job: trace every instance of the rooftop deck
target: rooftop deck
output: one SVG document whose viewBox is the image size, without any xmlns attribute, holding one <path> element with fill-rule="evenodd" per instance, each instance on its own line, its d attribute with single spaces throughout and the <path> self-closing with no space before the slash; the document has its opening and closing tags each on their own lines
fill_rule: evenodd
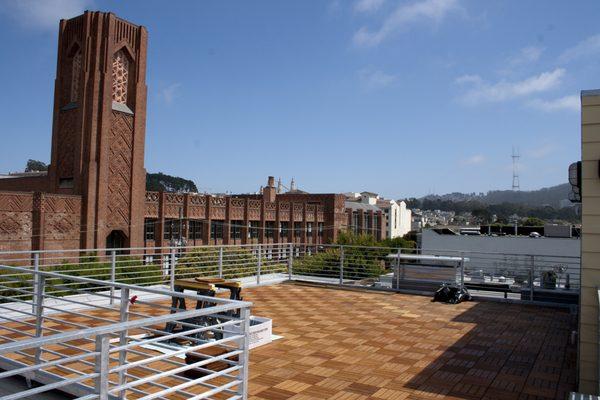
<svg viewBox="0 0 600 400">
<path fill-rule="evenodd" d="M 568 310 L 527 305 L 490 302 L 468 302 L 456 305 L 433 303 L 426 297 L 412 295 L 342 290 L 289 283 L 246 289 L 243 299 L 254 303 L 252 314 L 272 318 L 275 332 L 285 338 L 251 351 L 250 360 L 250 400 L 306 399 L 564 399 L 568 392 L 575 389 L 576 348 L 568 342 L 575 320 Z"/>
<path fill-rule="evenodd" d="M 82 384 L 74 389 L 86 393 L 101 387 L 113 395 L 127 389 L 128 398 L 180 398 L 243 399 L 246 392 L 253 400 L 306 399 L 564 399 L 575 387 L 576 346 L 570 344 L 571 332 L 576 329 L 576 316 L 566 308 L 535 305 L 518 296 L 520 302 L 475 301 L 454 305 L 431 303 L 430 297 L 392 292 L 409 265 L 398 261 L 401 253 L 388 263 L 390 249 L 353 247 L 305 248 L 284 245 L 272 248 L 206 247 L 177 255 L 173 249 L 163 249 L 143 259 L 101 250 L 95 258 L 79 254 L 79 249 L 67 263 L 62 253 L 8 254 L 30 268 L 2 267 L 1 299 L 0 328 L 0 362 L 20 362 L 25 369 L 35 363 L 37 369 L 54 374 L 46 380 L 69 378 Z M 246 370 L 247 338 L 242 333 L 250 304 L 223 299 L 216 300 L 230 311 L 244 310 L 246 317 L 227 317 L 212 309 L 188 310 L 186 316 L 170 314 L 171 296 L 187 298 L 194 305 L 202 296 L 173 292 L 176 279 L 199 276 L 234 278 L 244 283 L 243 298 L 253 304 L 252 314 L 273 319 L 273 331 L 284 338 L 250 352 L 250 366 Z M 543 272 L 556 269 L 561 260 L 535 256 L 521 262 L 506 255 L 489 254 L 489 264 L 465 265 L 463 253 L 458 267 L 444 267 L 448 276 L 437 277 L 421 265 L 410 266 L 436 287 L 446 281 L 461 285 L 474 277 L 512 280 L 510 291 L 540 294 Z M 151 342 L 168 345 L 169 336 L 164 335 L 166 321 L 193 328 L 198 333 L 238 329 L 224 342 L 194 338 L 183 332 L 173 334 L 196 347 L 162 354 L 146 345 Z M 184 369 L 203 369 L 209 359 L 190 366 L 180 356 L 188 352 L 202 353 L 231 367 L 223 374 L 207 369 L 212 381 L 181 376 Z M 208 354 L 208 347 L 225 348 L 238 360 Z M 579 275 L 572 274 L 570 290 L 578 294 Z M 95 373 L 99 360 L 110 353 L 103 365 L 108 372 Z M 69 331 L 69 340 L 53 341 L 52 335 Z M 21 351 L 13 351 L 12 342 L 25 342 Z M 135 305 L 125 307 L 128 298 L 139 297 Z M 557 282 L 555 289 L 567 288 L 564 279 Z M 89 337 L 77 333 L 93 327 Z M 36 350 L 43 341 L 44 350 Z M 245 378 L 249 369 L 249 386 Z"/>
<path fill-rule="evenodd" d="M 283 283 L 244 289 L 244 300 L 254 303 L 252 314 L 273 319 L 273 331 L 284 338 L 250 351 L 250 375 L 249 400 L 315 399 L 563 399 L 575 386 L 576 347 L 568 343 L 575 319 L 568 309 L 486 301 L 475 301 L 452 305 L 431 302 L 429 297 L 363 290 L 344 290 L 298 283 Z M 98 324 L 91 316 L 108 318 L 116 312 L 95 310 L 77 315 L 62 315 L 65 321 L 89 325 Z M 135 312 L 155 313 L 150 307 L 138 305 Z M 11 337 L 20 335 L 12 330 Z M 178 384 L 174 380 L 163 384 Z"/>
</svg>

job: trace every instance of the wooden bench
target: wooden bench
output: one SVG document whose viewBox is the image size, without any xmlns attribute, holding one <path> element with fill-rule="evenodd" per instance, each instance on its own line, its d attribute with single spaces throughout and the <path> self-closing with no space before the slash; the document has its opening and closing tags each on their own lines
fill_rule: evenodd
<svg viewBox="0 0 600 400">
<path fill-rule="evenodd" d="M 465 283 L 465 287 L 468 289 L 484 291 L 499 292 L 504 292 L 504 297 L 506 300 L 508 292 L 511 292 L 510 285 L 505 283 Z"/>
<path fill-rule="evenodd" d="M 174 292 L 184 293 L 185 290 L 194 290 L 199 296 L 215 297 L 217 288 L 229 289 L 230 293 L 230 299 L 235 300 L 242 300 L 241 293 L 242 286 L 240 281 L 229 281 L 219 278 L 190 278 L 184 279 L 174 280 Z M 176 296 L 172 296 L 171 307 L 171 313 L 187 310 L 186 302 L 184 297 Z M 200 309 L 212 306 L 214 302 L 198 299 L 196 303 L 196 309 Z M 166 332 L 173 332 L 177 324 L 176 322 L 168 322 L 165 328 Z M 233 310 L 229 312 L 233 315 Z"/>
</svg>

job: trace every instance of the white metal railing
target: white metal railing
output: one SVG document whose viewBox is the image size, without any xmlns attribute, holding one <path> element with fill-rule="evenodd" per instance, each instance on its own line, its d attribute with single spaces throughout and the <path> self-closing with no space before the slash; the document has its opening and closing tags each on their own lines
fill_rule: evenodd
<svg viewBox="0 0 600 400">
<path fill-rule="evenodd" d="M 480 294 L 496 291 L 524 301 L 555 301 L 562 296 L 578 295 L 580 286 L 579 257 L 474 252 L 436 251 L 421 255 L 418 250 L 375 246 L 321 245 L 283 243 L 222 246 L 0 252 L 0 369 L 0 379 L 16 375 L 23 375 L 46 385 L 4 397 L 0 400 L 17 399 L 36 395 L 50 389 L 60 389 L 87 399 L 136 397 L 145 399 L 177 397 L 199 399 L 214 396 L 237 399 L 246 397 L 247 378 L 249 303 L 173 291 L 176 278 L 217 277 L 241 280 L 244 284 L 260 284 L 285 280 L 297 280 L 387 290 L 433 291 L 442 283 L 458 284 Z M 180 297 L 190 302 L 208 302 L 208 307 L 178 313 L 171 299 Z"/>
<path fill-rule="evenodd" d="M 32 398 L 48 390 L 58 389 L 84 399 L 124 399 L 130 397 L 149 400 L 170 398 L 203 399 L 219 394 L 219 398 L 242 399 L 247 398 L 249 310 L 251 303 L 154 288 L 73 276 L 31 268 L 0 266 L 0 369 L 0 385 L 3 378 L 19 375 L 45 384 L 0 398 L 4 400 Z M 172 307 L 174 298 L 182 298 L 193 305 L 186 311 Z"/>
<path fill-rule="evenodd" d="M 175 279 L 197 277 L 217 277 L 239 279 L 245 283 L 259 284 L 275 280 L 298 279 L 382 289 L 428 289 L 418 282 L 429 282 L 429 288 L 444 282 L 462 284 L 479 295 L 499 293 L 514 299 L 544 301 L 557 297 L 578 296 L 580 284 L 580 257 L 521 254 L 443 250 L 428 250 L 428 254 L 422 254 L 416 249 L 365 246 L 297 244 L 283 243 L 277 244 L 230 245 L 214 246 L 41 251 L 37 252 L 0 252 L 0 264 L 25 265 L 35 270 L 48 271 L 97 279 L 102 281 L 134 284 L 140 286 L 166 286 L 173 290 Z M 464 259 L 460 266 L 454 261 L 443 260 L 439 257 Z M 401 254 L 400 260 L 387 256 Z M 434 260 L 423 256 L 440 256 Z M 106 286 L 113 294 L 115 288 Z M 409 257 L 416 254 L 421 257 Z"/>
</svg>

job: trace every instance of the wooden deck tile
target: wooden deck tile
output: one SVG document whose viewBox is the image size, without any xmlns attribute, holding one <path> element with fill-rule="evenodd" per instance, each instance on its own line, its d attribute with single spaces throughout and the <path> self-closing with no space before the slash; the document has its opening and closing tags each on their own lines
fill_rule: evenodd
<svg viewBox="0 0 600 400">
<path fill-rule="evenodd" d="M 273 331 L 284 338 L 250 351 L 249 398 L 253 400 L 296 400 L 319 399 L 354 400 L 499 399 L 544 399 L 561 398 L 575 386 L 576 348 L 568 342 L 574 321 L 568 310 L 525 305 L 488 302 L 470 302 L 453 305 L 432 303 L 428 297 L 354 290 L 341 290 L 298 284 L 281 284 L 243 289 L 244 300 L 254 302 L 252 314 L 273 319 Z M 118 317 L 113 310 L 97 310 L 62 317 L 69 323 L 46 321 L 45 326 L 62 331 L 74 329 L 70 323 L 92 326 L 100 324 L 89 315 L 110 319 Z M 0 327 L 0 334 L 14 338 L 25 338 L 33 329 L 30 321 L 12 326 L 17 333 Z M 165 311 L 137 303 L 131 310 L 156 315 Z M 76 350 L 57 345 L 51 348 L 64 354 L 76 354 Z M 94 344 L 78 341 L 71 344 L 92 350 Z M 89 366 L 76 363 L 68 366 L 74 369 L 87 370 Z M 160 381 L 165 384 L 182 383 L 176 377 Z M 137 370 L 135 374 L 143 377 L 145 372 Z"/>
</svg>

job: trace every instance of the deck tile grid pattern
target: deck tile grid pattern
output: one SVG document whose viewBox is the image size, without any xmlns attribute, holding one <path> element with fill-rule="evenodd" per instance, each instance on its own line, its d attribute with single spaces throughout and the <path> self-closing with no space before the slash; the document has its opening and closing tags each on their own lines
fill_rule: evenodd
<svg viewBox="0 0 600 400">
<path fill-rule="evenodd" d="M 295 284 L 282 284 L 244 289 L 244 299 L 254 303 L 252 314 L 273 319 L 274 332 L 284 338 L 250 352 L 250 400 L 307 399 L 521 399 L 563 399 L 575 386 L 576 348 L 568 343 L 575 319 L 568 310 L 524 305 L 489 302 L 469 302 L 456 305 L 433 303 L 426 297 L 365 291 L 349 291 Z M 94 310 L 80 315 L 60 315 L 61 319 L 91 326 L 100 323 L 90 315 L 114 320 L 118 316 L 111 310 Z M 153 315 L 163 313 L 164 309 L 138 304 L 131 310 Z M 47 321 L 44 326 L 62 330 L 74 329 L 70 325 Z M 174 384 L 182 382 L 171 378 L 163 384 Z M 17 334 L 5 331 L 1 333 L 16 338 Z M 68 349 L 56 347 L 63 353 L 71 353 Z M 173 366 L 157 365 L 152 366 L 167 369 Z M 22 332 L 32 330 L 21 325 Z M 73 365 L 83 370 L 89 367 Z"/>
<path fill-rule="evenodd" d="M 244 299 L 254 303 L 253 314 L 273 319 L 274 332 L 285 337 L 267 346 L 252 350 L 250 360 L 250 400 L 307 399 L 564 399 L 569 391 L 574 389 L 575 347 L 569 344 L 570 333 L 574 326 L 574 318 L 568 310 L 525 305 L 488 302 L 469 302 L 456 305 L 433 303 L 426 297 L 358 291 L 339 290 L 295 284 L 283 284 L 245 290 Z"/>
</svg>

